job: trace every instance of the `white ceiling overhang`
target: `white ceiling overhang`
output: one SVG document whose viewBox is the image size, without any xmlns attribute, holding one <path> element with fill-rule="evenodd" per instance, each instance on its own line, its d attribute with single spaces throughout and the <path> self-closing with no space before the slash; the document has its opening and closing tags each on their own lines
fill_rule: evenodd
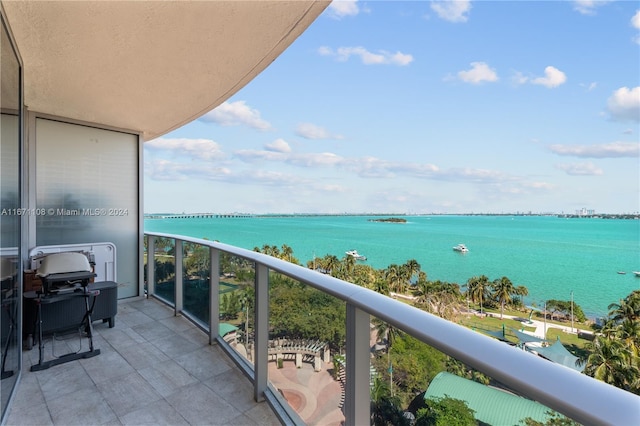
<svg viewBox="0 0 640 426">
<path fill-rule="evenodd" d="M 328 5 L 331 1 L 304 1 L 259 0 L 255 1 L 79 1 L 2 1 L 3 7 L 20 53 L 24 68 L 24 101 L 29 110 L 104 125 L 141 132 L 145 140 L 153 139 L 196 119 L 225 101 L 262 71 L 302 33 Z"/>
</svg>

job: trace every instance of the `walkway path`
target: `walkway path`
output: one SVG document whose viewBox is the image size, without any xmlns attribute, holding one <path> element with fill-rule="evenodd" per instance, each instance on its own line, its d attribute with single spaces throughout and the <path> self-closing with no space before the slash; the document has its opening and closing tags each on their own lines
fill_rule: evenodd
<svg viewBox="0 0 640 426">
<path fill-rule="evenodd" d="M 270 362 L 268 369 L 269 379 L 276 388 L 280 390 L 291 406 L 300 416 L 306 424 L 312 424 L 332 426 L 341 425 L 344 421 L 344 414 L 339 406 L 341 397 L 342 389 L 339 383 L 333 379 L 328 370 L 334 367 L 331 363 L 323 363 L 321 372 L 314 372 L 313 366 L 303 363 L 302 368 L 296 368 L 294 361 L 284 361 L 283 368 L 277 369 L 277 362 Z"/>
<path fill-rule="evenodd" d="M 593 334 L 593 331 L 589 330 L 579 329 L 574 327 L 566 326 L 554 323 L 537 320 L 528 320 L 518 316 L 509 315 L 505 314 L 503 318 L 518 320 L 524 325 L 530 327 L 535 327 L 534 332 L 524 331 L 522 332 L 541 338 L 545 338 L 546 332 L 548 329 L 553 328 L 559 329 L 566 333 L 576 334 L 578 333 Z M 493 314 L 495 316 L 499 314 Z"/>
</svg>

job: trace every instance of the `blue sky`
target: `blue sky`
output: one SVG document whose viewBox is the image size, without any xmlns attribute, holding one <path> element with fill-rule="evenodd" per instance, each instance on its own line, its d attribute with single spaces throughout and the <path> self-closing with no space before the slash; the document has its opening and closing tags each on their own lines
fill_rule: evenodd
<svg viewBox="0 0 640 426">
<path fill-rule="evenodd" d="M 144 145 L 145 212 L 290 213 L 431 213 L 574 212 L 585 207 L 600 213 L 627 213 L 640 211 L 640 4 L 636 1 L 478 1 L 336 1 L 268 68 L 224 104 L 195 121 Z"/>
</svg>

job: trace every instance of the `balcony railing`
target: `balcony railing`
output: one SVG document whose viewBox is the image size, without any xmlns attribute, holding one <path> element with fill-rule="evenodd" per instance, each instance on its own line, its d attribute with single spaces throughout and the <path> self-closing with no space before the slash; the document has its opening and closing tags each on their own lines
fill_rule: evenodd
<svg viewBox="0 0 640 426">
<path fill-rule="evenodd" d="M 174 307 L 176 314 L 186 315 L 209 334 L 210 342 L 219 344 L 253 381 L 255 401 L 267 400 L 284 423 L 300 423 L 301 419 L 268 381 L 269 347 L 269 276 L 274 272 L 326 293 L 346 305 L 346 329 L 344 404 L 345 423 L 349 425 L 361 425 L 370 423 L 370 318 L 376 317 L 438 350 L 489 376 L 518 394 L 538 402 L 582 424 L 608 424 L 617 425 L 640 424 L 640 397 L 592 378 L 568 368 L 537 357 L 464 327 L 370 290 L 264 254 L 217 242 L 177 235 L 160 233 L 146 233 L 146 246 L 149 264 L 157 259 L 156 240 L 172 242 L 165 255 L 171 257 L 176 269 L 170 275 L 175 278 L 169 286 L 160 287 L 156 278 L 156 267 L 147 267 L 146 285 L 149 295 L 161 298 Z M 252 319 L 253 329 L 245 327 L 244 335 L 238 338 L 245 343 L 246 354 L 239 354 L 220 334 L 220 303 L 221 277 L 226 272 L 221 269 L 221 259 L 225 256 L 225 266 L 231 258 L 252 265 L 255 275 L 251 288 L 254 306 L 243 305 L 247 327 Z M 196 285 L 205 286 L 209 307 L 202 312 L 193 312 L 190 292 L 195 290 L 184 284 L 183 247 L 186 243 L 191 247 L 208 248 L 207 269 L 209 278 L 195 279 Z M 250 307 L 254 316 L 249 317 Z"/>
</svg>

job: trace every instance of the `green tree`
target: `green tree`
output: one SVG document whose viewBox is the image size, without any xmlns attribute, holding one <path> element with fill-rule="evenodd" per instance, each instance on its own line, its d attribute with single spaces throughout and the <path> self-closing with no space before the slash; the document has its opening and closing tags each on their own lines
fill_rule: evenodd
<svg viewBox="0 0 640 426">
<path fill-rule="evenodd" d="M 480 307 L 480 313 L 483 314 L 483 302 L 487 297 L 489 293 L 489 289 L 490 285 L 488 277 L 484 275 L 479 276 L 474 276 L 468 280 L 466 285 L 467 289 L 466 293 L 470 300 L 475 303 L 479 303 Z"/>
<path fill-rule="evenodd" d="M 601 336 L 596 336 L 593 342 L 587 343 L 586 348 L 589 352 L 586 362 L 584 373 L 590 376 L 620 388 L 636 393 L 638 393 L 638 383 L 640 376 L 640 371 L 637 365 L 637 361 L 634 357 L 632 350 L 621 340 L 608 338 Z"/>
<path fill-rule="evenodd" d="M 586 320 L 586 317 L 584 313 L 581 308 L 581 306 L 570 300 L 566 301 L 552 299 L 547 301 L 546 306 L 548 311 L 551 311 L 551 317 L 553 318 L 554 315 L 559 313 L 566 317 L 571 318 L 571 312 L 573 311 L 574 318 L 581 322 Z"/>
<path fill-rule="evenodd" d="M 410 282 L 414 279 L 413 278 L 418 276 L 421 271 L 421 265 L 415 259 L 411 259 L 406 262 L 404 266 L 405 266 L 406 273 L 408 277 L 408 281 Z"/>
<path fill-rule="evenodd" d="M 516 290 L 512 282 L 505 275 L 502 278 L 494 280 L 492 287 L 492 297 L 500 304 L 501 308 L 501 319 L 503 319 L 504 311 L 505 304 L 509 304 L 512 299 L 512 295 L 516 294 Z"/>
<path fill-rule="evenodd" d="M 580 360 L 585 364 L 584 372 L 590 376 L 626 390 L 640 395 L 640 291 L 635 290 L 618 303 L 611 304 L 608 319 L 603 328 L 593 341 L 587 344 L 586 348 L 589 353 L 587 357 Z"/>
<path fill-rule="evenodd" d="M 624 299 L 617 303 L 613 303 L 608 306 L 609 312 L 609 317 L 614 321 L 622 321 L 625 319 L 632 321 L 636 321 L 640 320 L 640 290 L 634 290 Z"/>
<path fill-rule="evenodd" d="M 391 363 L 393 370 L 393 385 L 394 395 L 399 396 L 405 405 L 417 394 L 427 388 L 430 381 L 441 371 L 445 370 L 446 357 L 443 353 L 407 334 L 399 334 L 394 340 L 390 354 L 380 354 L 375 360 L 376 369 L 388 382 L 389 378 L 388 367 Z"/>
<path fill-rule="evenodd" d="M 185 249 L 185 259 L 184 257 L 185 272 L 189 275 L 193 275 L 203 279 L 209 275 L 210 251 L 209 247 L 198 244 L 188 243 L 184 245 Z"/>
<path fill-rule="evenodd" d="M 336 256 L 332 255 L 327 255 L 324 259 L 323 263 L 325 271 L 329 273 L 330 275 L 335 277 L 339 272 L 340 267 L 341 263 L 339 259 Z"/>
<path fill-rule="evenodd" d="M 580 426 L 580 424 L 556 412 L 549 410 L 547 413 L 548 417 L 545 423 L 540 422 L 529 417 L 521 421 L 525 426 Z"/>
<path fill-rule="evenodd" d="M 403 293 L 404 291 L 403 277 L 400 265 L 394 264 L 390 264 L 386 269 L 384 273 L 389 286 L 390 291 L 397 293 Z"/>
<path fill-rule="evenodd" d="M 466 402 L 458 399 L 452 398 L 447 395 L 443 398 L 432 398 L 425 400 L 427 407 L 419 410 L 417 414 L 415 426 L 474 426 L 478 424 L 475 418 L 475 411 L 468 407 Z"/>
</svg>

